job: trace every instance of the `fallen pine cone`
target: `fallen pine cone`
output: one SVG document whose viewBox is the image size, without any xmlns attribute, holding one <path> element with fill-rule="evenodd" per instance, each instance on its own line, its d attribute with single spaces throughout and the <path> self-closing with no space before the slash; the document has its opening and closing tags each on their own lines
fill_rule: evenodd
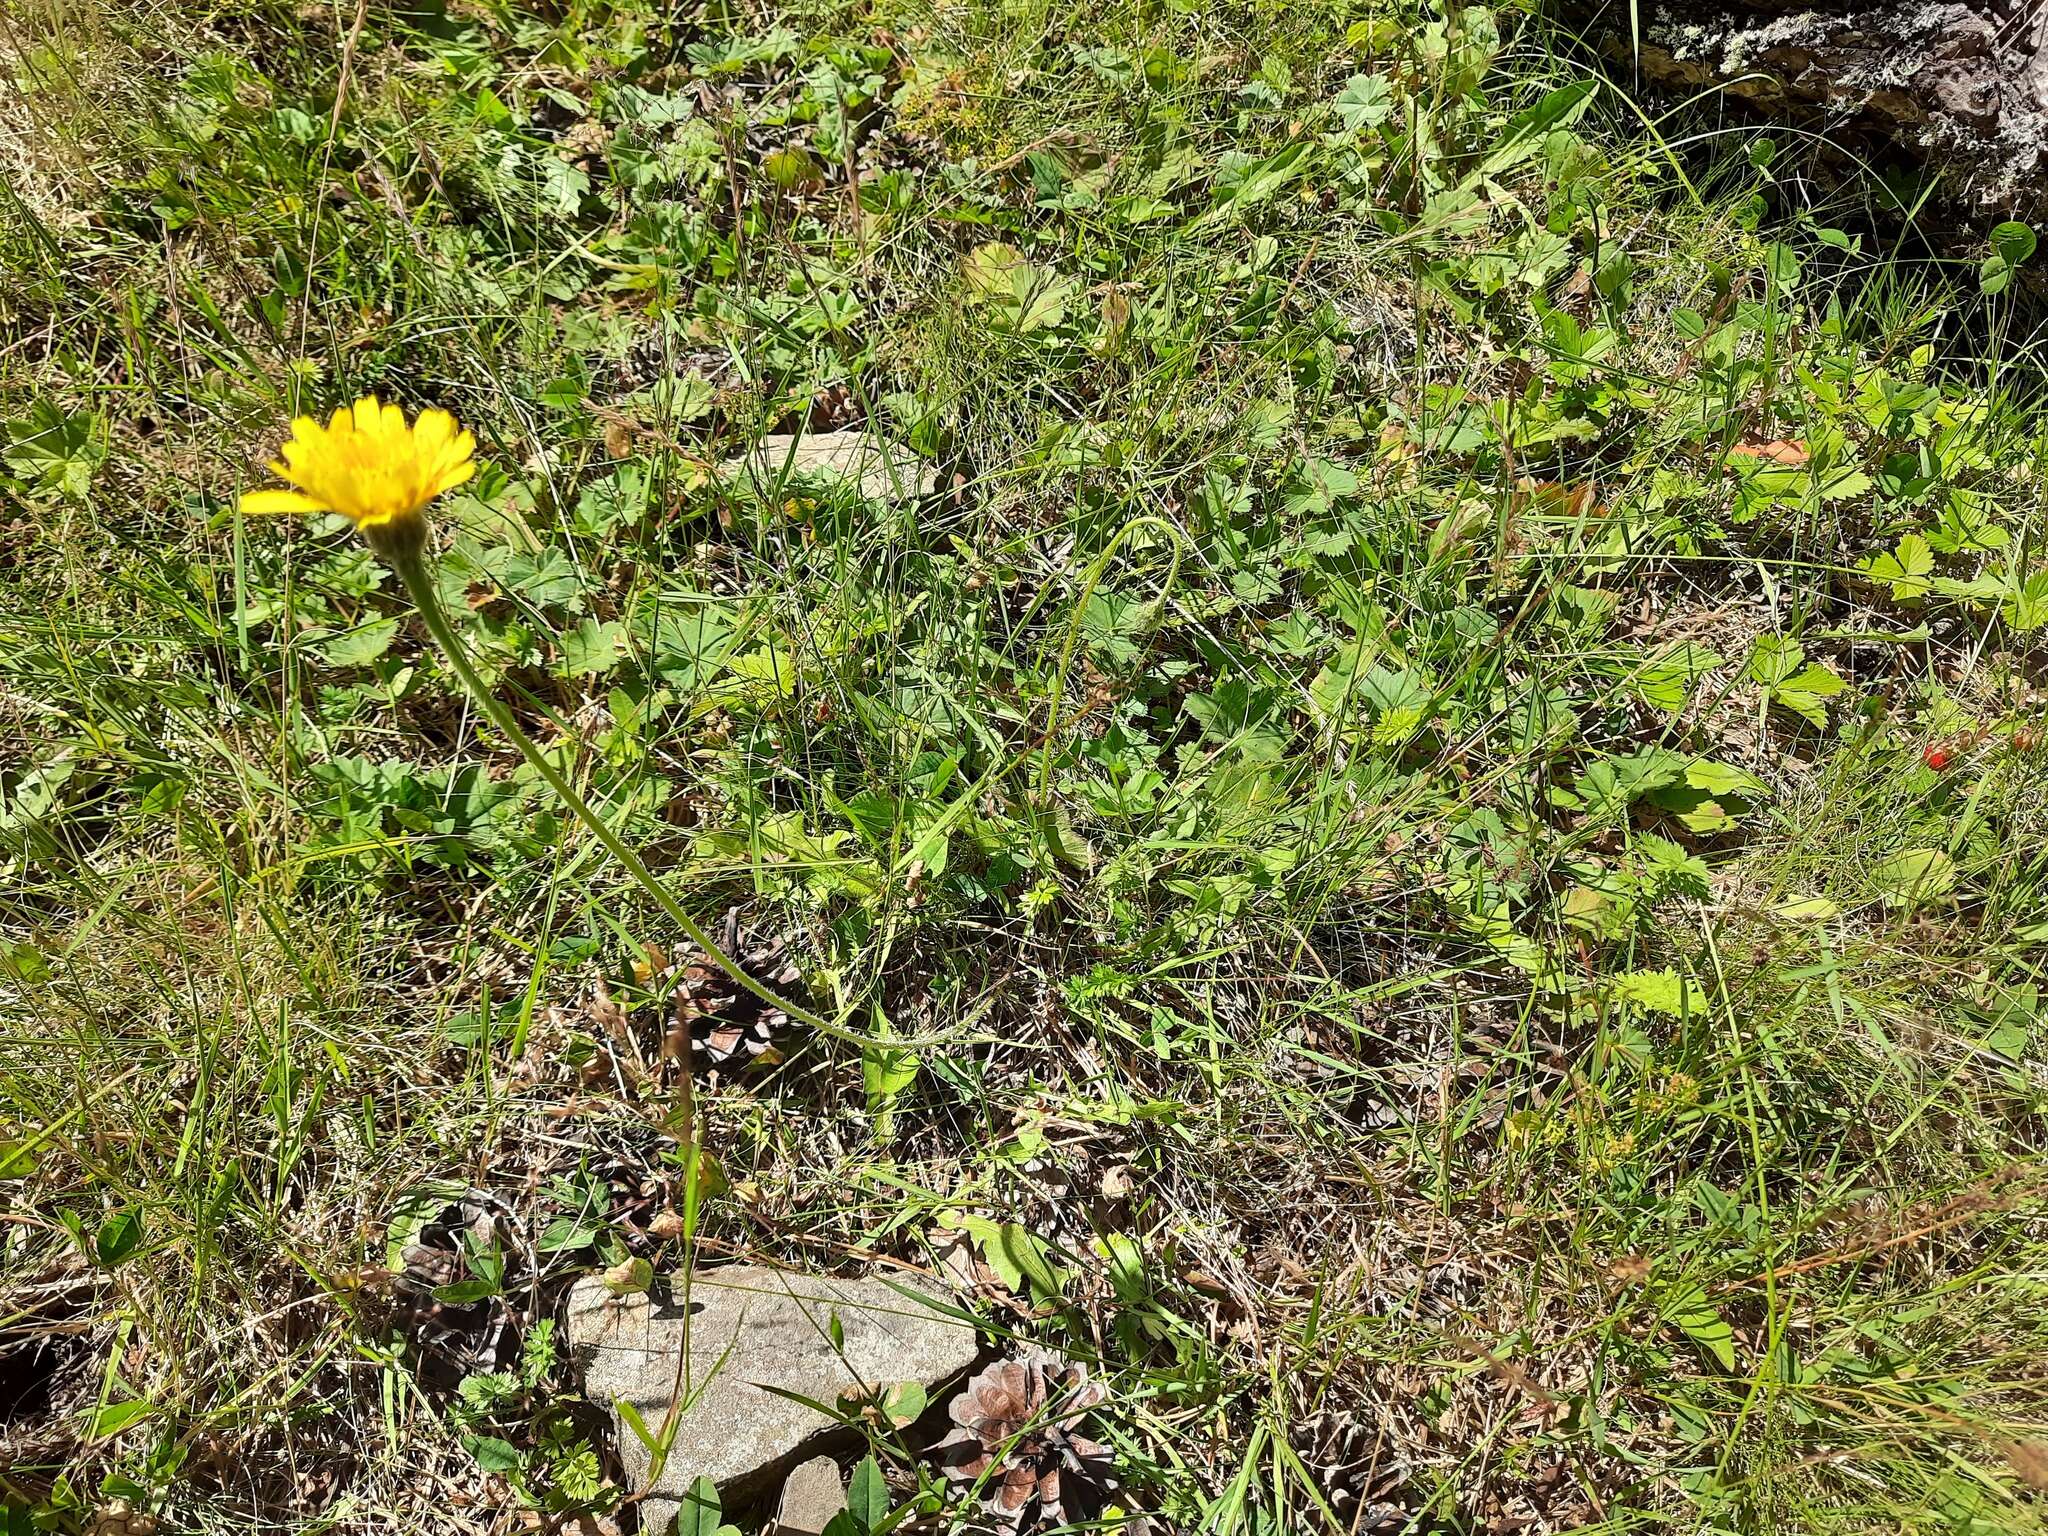
<svg viewBox="0 0 2048 1536">
<path fill-rule="evenodd" d="M 984 1491 L 984 1509 L 1015 1531 L 1036 1531 L 1098 1516 L 1116 1487 L 1111 1460 L 1105 1448 L 1075 1432 L 1077 1421 L 1106 1398 L 1101 1384 L 1088 1382 L 1086 1368 L 1035 1348 L 1017 1360 L 995 1362 L 973 1377 L 948 1409 L 955 1428 L 933 1449 L 947 1477 L 957 1483 L 973 1483 Z"/>
<path fill-rule="evenodd" d="M 697 1070 L 743 1067 L 767 1051 L 788 1021 L 787 1014 L 737 983 L 705 955 L 700 954 L 684 966 L 673 997 L 670 1023 L 664 1038 L 664 1055 L 682 1058 L 687 1038 L 691 1064 Z M 740 943 L 737 908 L 726 912 L 719 944 L 749 975 L 780 992 L 801 983 L 801 971 L 789 957 L 786 939 L 751 939 Z"/>
</svg>

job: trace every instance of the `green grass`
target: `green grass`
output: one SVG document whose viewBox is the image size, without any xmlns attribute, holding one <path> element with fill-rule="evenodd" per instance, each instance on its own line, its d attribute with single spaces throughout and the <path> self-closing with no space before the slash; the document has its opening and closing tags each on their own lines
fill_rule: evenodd
<svg viewBox="0 0 2048 1536">
<path fill-rule="evenodd" d="M 1129 1510 L 1202 1532 L 1541 1529 L 2037 1530 L 2048 1318 L 2044 1078 L 2043 418 L 2027 288 L 1894 235 L 1856 181 L 1820 208 L 1793 138 L 1627 99 L 1534 17 L 1317 6 L 924 6 L 690 15 L 622 0 L 390 9 L 27 3 L 0 17 L 0 711 L 0 1377 L 48 1379 L 0 1416 L 8 1529 L 90 1530 L 122 1501 L 173 1530 L 431 1530 L 618 1507 L 600 1424 L 549 1338 L 569 1281 L 629 1258 L 915 1268 L 969 1278 L 992 1347 L 1033 1340 L 1092 1363 Z M 388 575 L 344 530 L 236 518 L 290 417 L 373 391 L 472 425 L 486 469 L 440 507 L 439 589 L 493 685 L 702 920 L 795 961 L 800 997 L 870 1045 L 786 1026 L 754 1067 L 697 1078 L 695 1104 L 725 1187 L 674 1237 L 687 1180 L 663 1025 L 688 949 L 466 699 Z M 872 499 L 829 477 L 755 486 L 717 466 L 803 426 L 870 430 L 920 457 L 927 495 Z M 496 1214 L 452 1341 L 383 1269 L 452 1190 Z M 949 1529 L 977 1513 L 885 1436 L 892 1500 Z"/>
</svg>

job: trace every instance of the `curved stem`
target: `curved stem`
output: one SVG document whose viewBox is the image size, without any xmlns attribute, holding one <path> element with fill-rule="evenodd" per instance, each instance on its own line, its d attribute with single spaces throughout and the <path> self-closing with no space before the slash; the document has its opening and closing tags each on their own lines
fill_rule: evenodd
<svg viewBox="0 0 2048 1536">
<path fill-rule="evenodd" d="M 616 835 L 584 797 L 527 736 L 508 707 L 481 679 L 439 604 L 422 555 L 401 553 L 386 556 L 411 596 L 427 628 L 471 696 L 555 794 L 634 880 L 714 963 L 754 996 L 808 1025 L 859 1046 L 869 1045 L 869 1039 L 783 996 L 749 974 L 725 952 L 656 877 L 639 855 Z"/>
</svg>

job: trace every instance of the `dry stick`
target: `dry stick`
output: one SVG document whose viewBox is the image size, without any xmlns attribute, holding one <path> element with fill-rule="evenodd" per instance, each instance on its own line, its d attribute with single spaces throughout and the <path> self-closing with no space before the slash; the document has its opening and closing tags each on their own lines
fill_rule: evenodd
<svg viewBox="0 0 2048 1536">
<path fill-rule="evenodd" d="M 1717 1288 L 1714 1295 L 1722 1295 L 1863 1258 L 1927 1238 L 1980 1217 L 2007 1211 L 2039 1191 L 2048 1174 L 2037 1171 L 2033 1178 L 2021 1182 L 2018 1188 L 1996 1196 L 1974 1191 L 1958 1196 L 1936 1209 L 1932 1218 L 1920 1225 L 1892 1236 L 1830 1251 L 1805 1260 L 1783 1265 Z"/>
</svg>

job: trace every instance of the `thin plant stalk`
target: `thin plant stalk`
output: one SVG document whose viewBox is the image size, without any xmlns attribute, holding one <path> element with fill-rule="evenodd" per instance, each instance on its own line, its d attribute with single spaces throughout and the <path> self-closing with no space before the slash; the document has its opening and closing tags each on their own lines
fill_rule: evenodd
<svg viewBox="0 0 2048 1536">
<path fill-rule="evenodd" d="M 508 707 L 482 680 L 441 608 L 422 554 L 406 551 L 385 555 L 413 600 L 427 628 L 472 698 L 567 808 L 579 820 L 643 890 L 715 964 L 756 997 L 808 1025 L 857 1044 L 869 1043 L 854 1033 L 785 997 L 751 975 L 710 936 L 645 864 L 639 854 L 618 837 L 586 799 L 526 734 Z"/>
</svg>

